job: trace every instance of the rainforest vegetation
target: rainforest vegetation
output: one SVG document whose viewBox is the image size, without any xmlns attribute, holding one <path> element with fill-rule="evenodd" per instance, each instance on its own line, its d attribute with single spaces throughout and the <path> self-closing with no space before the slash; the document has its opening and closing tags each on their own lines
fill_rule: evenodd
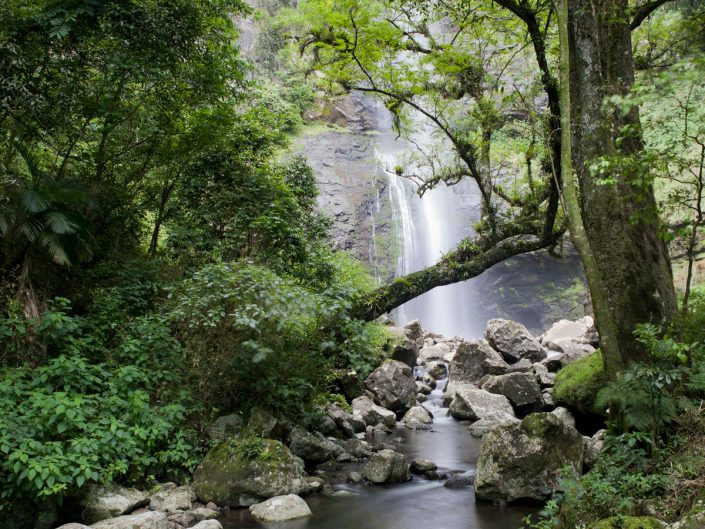
<svg viewBox="0 0 705 529">
<path fill-rule="evenodd" d="M 526 522 L 538 527 L 585 527 L 606 517 L 655 516 L 672 523 L 705 499 L 705 368 L 705 291 L 699 286 L 705 207 L 705 4 L 697 0 L 650 1 L 604 0 L 265 0 L 0 0 L 0 519 L 19 515 L 27 527 L 41 527 L 43 513 L 56 513 L 77 500 L 88 485 L 117 483 L 145 488 L 165 481 L 187 482 L 212 445 L 206 428 L 218 415 L 267 413 L 295 424 L 313 424 L 326 402 L 348 404 L 340 393 L 340 377 L 352 370 L 362 382 L 390 353 L 396 339 L 377 318 L 431 289 L 476 277 L 496 264 L 526 252 L 545 251 L 560 259 L 564 246 L 574 242 L 583 263 L 601 342 L 601 351 L 562 370 L 556 391 L 607 423 L 607 448 L 584 478 L 567 477 L 540 519 Z M 419 145 L 417 156 L 391 171 L 416 183 L 420 193 L 469 178 L 479 190 L 481 212 L 474 233 L 433 266 L 380 285 L 358 255 L 342 251 L 330 232 L 335 220 L 318 206 L 318 182 L 308 160 L 291 149 L 300 133 L 327 120 L 333 104 L 353 92 L 377 99 L 392 113 L 396 133 L 414 142 L 414 115 L 432 130 L 433 145 Z M 259 30 L 254 52 L 240 51 L 243 22 L 255 20 Z"/>
</svg>

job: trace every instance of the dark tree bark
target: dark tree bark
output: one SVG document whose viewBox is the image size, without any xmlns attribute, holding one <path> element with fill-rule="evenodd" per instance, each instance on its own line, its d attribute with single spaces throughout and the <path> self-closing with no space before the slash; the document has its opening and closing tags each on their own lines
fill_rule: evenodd
<svg viewBox="0 0 705 529">
<path fill-rule="evenodd" d="M 646 350 L 632 338 L 636 324 L 649 323 L 664 326 L 676 317 L 677 307 L 669 258 L 665 244 L 659 235 L 659 221 L 653 190 L 650 185 L 635 185 L 635 175 L 619 169 L 610 174 L 616 184 L 604 185 L 589 171 L 589 166 L 599 157 L 634 154 L 642 148 L 638 108 L 634 108 L 626 115 L 605 109 L 606 98 L 627 93 L 633 84 L 634 74 L 627 0 L 570 0 L 570 21 L 569 30 L 571 61 L 570 73 L 574 120 L 572 129 L 574 162 L 580 184 L 582 213 L 586 231 L 606 288 L 617 333 L 618 348 L 623 364 L 646 360 Z M 633 132 L 628 139 L 618 141 L 624 126 L 630 126 Z"/>
</svg>

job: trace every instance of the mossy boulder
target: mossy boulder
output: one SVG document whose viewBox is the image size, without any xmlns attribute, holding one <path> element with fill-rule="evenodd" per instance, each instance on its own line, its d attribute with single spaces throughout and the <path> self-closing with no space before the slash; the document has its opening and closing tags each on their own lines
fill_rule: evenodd
<svg viewBox="0 0 705 529">
<path fill-rule="evenodd" d="M 607 381 L 602 362 L 601 352 L 598 350 L 588 356 L 567 365 L 556 374 L 554 396 L 557 404 L 586 415 L 595 414 L 595 399 L 599 391 L 603 388 Z"/>
<path fill-rule="evenodd" d="M 275 440 L 254 438 L 230 439 L 212 449 L 194 473 L 194 488 L 199 499 L 204 503 L 212 502 L 233 507 L 244 507 L 275 496 L 291 494 L 300 494 L 307 491 L 302 465 L 284 444 Z"/>
<path fill-rule="evenodd" d="M 582 472 L 583 450 L 583 440 L 581 435 L 554 415 L 549 413 L 536 413 L 528 416 L 520 422 L 503 424 L 489 430 L 485 435 L 478 460 L 475 484 L 475 493 L 478 500 L 496 503 L 543 502 L 558 490 L 559 479 L 564 469 L 571 468 L 575 476 Z"/>
<path fill-rule="evenodd" d="M 589 529 L 664 529 L 668 526 L 662 522 L 652 517 L 640 517 L 623 516 L 619 517 L 613 517 L 596 522 L 589 526 Z"/>
</svg>

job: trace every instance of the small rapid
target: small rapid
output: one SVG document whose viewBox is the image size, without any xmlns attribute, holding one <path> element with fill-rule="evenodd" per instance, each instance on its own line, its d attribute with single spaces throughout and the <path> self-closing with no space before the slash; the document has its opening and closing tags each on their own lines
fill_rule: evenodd
<svg viewBox="0 0 705 529">
<path fill-rule="evenodd" d="M 444 487 L 444 480 L 430 480 L 420 476 L 414 476 L 408 483 L 388 485 L 340 484 L 334 487 L 339 491 L 347 491 L 340 496 L 313 495 L 305 498 L 313 513 L 312 517 L 273 524 L 264 524 L 254 520 L 247 509 L 227 511 L 221 521 L 225 529 L 253 529 L 265 527 L 272 529 L 412 529 L 520 529 L 524 517 L 537 512 L 536 508 L 521 506 L 499 506 L 476 503 L 472 486 L 456 489 Z M 451 418 L 443 404 L 443 392 L 448 378 L 437 380 L 437 385 L 423 405 L 434 415 L 432 430 L 415 430 L 399 427 L 383 441 L 394 444 L 397 450 L 405 455 L 408 462 L 419 456 L 437 463 L 439 474 L 474 474 L 481 442 L 469 434 L 467 426 Z M 363 465 L 351 463 L 345 466 L 345 471 L 359 471 Z M 425 368 L 417 368 L 416 375 L 422 376 Z"/>
</svg>

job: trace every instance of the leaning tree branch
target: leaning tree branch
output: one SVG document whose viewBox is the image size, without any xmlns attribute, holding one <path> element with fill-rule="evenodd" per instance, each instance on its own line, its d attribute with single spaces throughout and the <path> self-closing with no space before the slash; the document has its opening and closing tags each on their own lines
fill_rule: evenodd
<svg viewBox="0 0 705 529">
<path fill-rule="evenodd" d="M 654 0 L 639 6 L 635 11 L 630 26 L 630 30 L 635 30 L 657 9 L 661 6 L 674 0 Z"/>
<path fill-rule="evenodd" d="M 464 241 L 452 252 L 443 257 L 438 263 L 422 270 L 396 279 L 389 284 L 372 291 L 357 301 L 351 309 L 351 314 L 354 318 L 370 321 L 415 298 L 437 287 L 452 284 L 476 277 L 493 266 L 511 257 L 552 247 L 565 232 L 565 228 L 555 232 L 547 239 L 531 234 L 511 236 L 495 244 L 485 237 L 479 236 Z M 543 226 L 540 222 L 528 231 L 541 233 Z"/>
</svg>

